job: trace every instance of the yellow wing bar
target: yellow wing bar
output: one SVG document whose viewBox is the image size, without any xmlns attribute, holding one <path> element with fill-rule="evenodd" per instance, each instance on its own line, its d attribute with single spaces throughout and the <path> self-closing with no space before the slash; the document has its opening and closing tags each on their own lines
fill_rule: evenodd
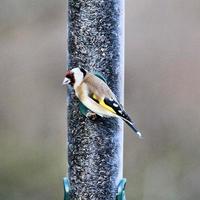
<svg viewBox="0 0 200 200">
<path fill-rule="evenodd" d="M 96 102 L 100 104 L 101 106 L 115 114 L 116 114 L 115 110 L 104 102 L 104 99 L 99 98 L 94 94 L 93 93 L 92 97 L 95 101 L 96 99 Z"/>
</svg>

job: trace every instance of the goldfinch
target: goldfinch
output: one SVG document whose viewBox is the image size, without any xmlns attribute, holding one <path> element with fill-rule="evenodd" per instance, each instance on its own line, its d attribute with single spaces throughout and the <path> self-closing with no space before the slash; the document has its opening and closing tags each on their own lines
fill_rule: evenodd
<svg viewBox="0 0 200 200">
<path fill-rule="evenodd" d="M 125 111 L 120 103 L 118 102 L 116 97 L 107 84 L 101 79 L 93 74 L 82 68 L 73 68 L 72 70 L 68 70 L 65 77 L 63 81 L 63 85 L 65 85 L 69 84 L 74 88 L 75 94 L 84 106 L 86 107 L 94 113 L 102 117 L 115 117 L 120 118 L 126 122 L 141 139 L 142 135 L 136 127 L 133 122 L 129 116 Z"/>
</svg>

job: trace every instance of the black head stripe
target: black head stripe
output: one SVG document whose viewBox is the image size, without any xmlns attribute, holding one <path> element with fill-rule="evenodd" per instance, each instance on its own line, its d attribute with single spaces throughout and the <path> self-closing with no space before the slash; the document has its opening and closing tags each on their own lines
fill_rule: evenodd
<svg viewBox="0 0 200 200">
<path fill-rule="evenodd" d="M 86 73 L 87 73 L 85 69 L 81 67 L 80 69 L 84 76 L 85 78 Z"/>
</svg>

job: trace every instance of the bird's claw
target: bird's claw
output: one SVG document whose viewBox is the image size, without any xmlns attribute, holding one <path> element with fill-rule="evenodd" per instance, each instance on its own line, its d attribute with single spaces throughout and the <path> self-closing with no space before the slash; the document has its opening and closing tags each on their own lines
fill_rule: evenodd
<svg viewBox="0 0 200 200">
<path fill-rule="evenodd" d="M 89 111 L 91 112 L 87 112 L 86 117 L 92 120 L 96 120 L 97 118 L 97 114 L 93 112 Z"/>
</svg>

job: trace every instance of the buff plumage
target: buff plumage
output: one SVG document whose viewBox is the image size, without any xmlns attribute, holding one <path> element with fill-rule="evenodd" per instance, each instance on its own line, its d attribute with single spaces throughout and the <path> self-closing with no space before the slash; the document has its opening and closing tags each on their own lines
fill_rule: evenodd
<svg viewBox="0 0 200 200">
<path fill-rule="evenodd" d="M 112 91 L 106 83 L 98 77 L 82 68 L 74 68 L 74 69 L 67 71 L 65 78 L 63 82 L 64 85 L 69 84 L 73 86 L 76 95 L 84 106 L 85 106 L 94 113 L 102 117 L 115 117 L 123 119 L 134 131 L 141 139 L 142 135 L 136 127 L 135 125 L 120 103 L 118 102 L 116 97 Z"/>
</svg>

